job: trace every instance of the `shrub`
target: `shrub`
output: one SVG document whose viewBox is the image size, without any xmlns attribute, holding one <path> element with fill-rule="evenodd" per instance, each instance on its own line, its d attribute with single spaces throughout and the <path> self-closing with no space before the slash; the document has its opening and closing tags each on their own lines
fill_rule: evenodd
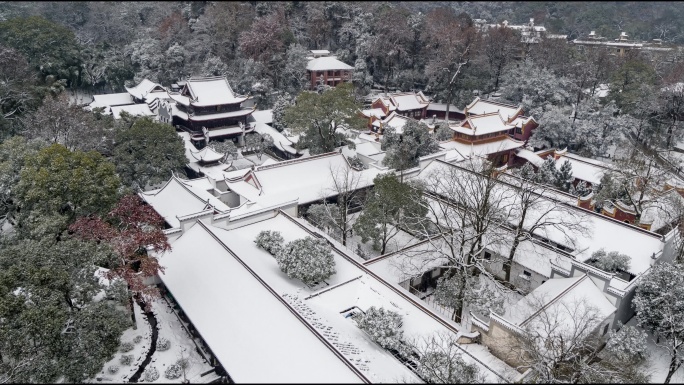
<svg viewBox="0 0 684 385">
<path fill-rule="evenodd" d="M 134 356 L 132 355 L 122 355 L 119 360 L 121 365 L 131 365 L 132 361 L 133 363 Z"/>
<path fill-rule="evenodd" d="M 149 367 L 144 371 L 143 375 L 145 382 L 152 382 L 158 379 L 159 377 L 159 373 L 156 367 L 152 366 L 150 367 Z"/>
<path fill-rule="evenodd" d="M 169 349 L 171 345 L 170 341 L 167 339 L 163 337 L 161 337 L 157 340 L 156 349 L 156 350 L 161 351 L 165 351 Z"/>
<path fill-rule="evenodd" d="M 400 348 L 403 331 L 400 330 L 402 321 L 401 315 L 395 312 L 372 306 L 363 314 L 357 314 L 354 318 L 358 326 L 363 330 L 376 342 L 384 348 L 395 349 Z"/>
<path fill-rule="evenodd" d="M 324 239 L 318 239 L 309 236 L 288 243 L 276 257 L 280 269 L 291 278 L 300 280 L 308 285 L 325 280 L 335 273 L 335 262 L 330 247 Z"/>
<path fill-rule="evenodd" d="M 108 368 L 108 372 L 111 374 L 116 374 L 118 372 L 119 368 L 119 366 L 117 365 L 110 365 Z"/>
<path fill-rule="evenodd" d="M 141 335 L 136 335 L 133 340 L 134 343 L 137 344 L 141 342 L 143 338 Z"/>
<path fill-rule="evenodd" d="M 126 341 L 128 342 L 123 342 L 120 347 L 120 351 L 124 353 L 131 351 L 134 347 L 134 344 L 131 342 Z"/>
<path fill-rule="evenodd" d="M 172 380 L 180 377 L 182 373 L 182 367 L 176 364 L 171 364 L 165 371 L 165 377 Z"/>
<path fill-rule="evenodd" d="M 630 257 L 624 254 L 621 254 L 616 251 L 606 253 L 602 248 L 592 254 L 591 259 L 587 263 L 609 273 L 614 273 L 618 271 L 627 271 L 630 267 Z"/>
<path fill-rule="evenodd" d="M 257 246 L 264 249 L 272 255 L 276 256 L 282 249 L 283 247 L 284 240 L 280 232 L 276 231 L 270 231 L 261 231 L 257 236 L 254 241 Z"/>
</svg>

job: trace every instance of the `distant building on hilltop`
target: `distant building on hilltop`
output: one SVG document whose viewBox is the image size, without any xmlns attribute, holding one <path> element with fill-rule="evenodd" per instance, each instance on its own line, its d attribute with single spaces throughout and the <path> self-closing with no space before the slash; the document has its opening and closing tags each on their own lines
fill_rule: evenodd
<svg viewBox="0 0 684 385">
<path fill-rule="evenodd" d="M 621 32 L 618 38 L 613 40 L 609 40 L 596 34 L 595 31 L 591 31 L 586 37 L 573 40 L 572 43 L 584 50 L 585 47 L 598 47 L 608 49 L 612 55 L 621 57 L 631 50 L 635 50 L 646 51 L 657 54 L 663 54 L 671 56 L 679 51 L 672 46 L 663 45 L 662 39 L 654 39 L 650 42 L 631 40 L 626 32 Z"/>
<path fill-rule="evenodd" d="M 312 56 L 308 58 L 307 70 L 310 81 L 309 89 L 315 90 L 320 86 L 326 85 L 333 87 L 344 82 L 351 82 L 353 67 L 339 60 L 334 56 L 330 56 L 329 50 L 310 50 Z"/>
</svg>

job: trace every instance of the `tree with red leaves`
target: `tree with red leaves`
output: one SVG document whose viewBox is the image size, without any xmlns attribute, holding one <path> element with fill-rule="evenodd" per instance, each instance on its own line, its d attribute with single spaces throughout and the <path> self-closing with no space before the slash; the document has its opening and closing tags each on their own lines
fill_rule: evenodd
<svg viewBox="0 0 684 385">
<path fill-rule="evenodd" d="M 106 275 L 106 279 L 121 278 L 127 282 L 130 290 L 135 296 L 145 302 L 147 311 L 152 299 L 160 297 L 158 288 L 144 284 L 145 279 L 153 276 L 164 271 L 157 258 L 149 252 L 160 253 L 171 249 L 163 230 L 164 220 L 153 208 L 146 204 L 136 195 L 127 195 L 120 199 L 116 206 L 103 218 L 98 216 L 84 217 L 79 218 L 69 229 L 80 239 L 107 243 L 114 250 L 117 260 L 115 264 Z"/>
</svg>

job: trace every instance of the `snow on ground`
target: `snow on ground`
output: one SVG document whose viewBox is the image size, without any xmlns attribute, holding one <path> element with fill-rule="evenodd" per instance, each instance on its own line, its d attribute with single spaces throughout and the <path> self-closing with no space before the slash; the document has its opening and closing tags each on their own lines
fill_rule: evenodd
<svg viewBox="0 0 684 385">
<path fill-rule="evenodd" d="M 663 348 L 656 345 L 655 338 L 648 332 L 647 348 L 650 354 L 648 374 L 650 374 L 650 383 L 664 383 L 666 377 L 669 369 L 670 357 L 669 353 Z M 678 369 L 671 378 L 671 383 L 684 383 L 684 366 Z M 634 317 L 625 325 L 636 326 L 636 317 Z"/>
<path fill-rule="evenodd" d="M 360 235 L 353 231 L 353 235 L 347 239 L 346 249 L 350 250 L 353 253 L 358 255 L 367 260 L 381 255 L 379 251 L 373 250 L 373 241 L 368 241 L 367 243 L 363 243 Z M 399 232 L 389 241 L 384 254 L 387 254 L 399 250 L 419 242 L 420 240 L 409 234 L 399 229 Z M 350 214 L 350 224 L 352 227 L 363 211 L 360 211 L 356 213 Z M 359 246 L 363 254 L 364 255 L 359 255 Z"/>
<path fill-rule="evenodd" d="M 133 350 L 123 353 L 120 350 L 116 352 L 114 357 L 104 365 L 102 370 L 94 379 L 87 382 L 104 382 L 117 383 L 128 382 L 128 379 L 137 371 L 139 366 L 145 358 L 150 348 L 151 334 L 151 328 L 147 319 L 142 313 L 140 306 L 134 302 L 134 307 L 136 326 L 125 330 L 120 339 L 121 343 L 130 342 L 134 344 Z M 121 365 L 120 358 L 124 355 L 133 355 L 133 362 L 129 365 Z M 113 374 L 109 372 L 109 367 L 117 366 L 119 368 L 117 372 Z M 137 343 L 133 342 L 136 336 L 141 336 L 141 340 Z"/>
<path fill-rule="evenodd" d="M 159 333 L 158 340 L 164 338 L 170 341 L 170 348 L 165 351 L 156 350 L 148 367 L 155 366 L 159 373 L 159 378 L 153 383 L 182 383 L 183 376 L 176 379 L 167 379 L 164 374 L 166 369 L 170 366 L 176 363 L 179 359 L 183 358 L 188 360 L 189 366 L 186 370 L 186 378 L 192 383 L 207 383 L 219 377 L 213 372 L 204 376 L 202 374 L 214 369 L 205 358 L 199 354 L 195 345 L 191 337 L 179 320 L 176 314 L 165 299 L 161 298 L 154 301 L 152 305 L 152 310 L 157 320 Z M 142 376 L 139 382 L 144 381 Z"/>
<path fill-rule="evenodd" d="M 164 375 L 166 368 L 178 361 L 181 356 L 189 361 L 190 365 L 186 370 L 186 377 L 192 383 L 207 383 L 219 377 L 213 372 L 204 376 L 202 374 L 214 369 L 197 351 L 191 337 L 181 324 L 174 312 L 164 299 L 159 299 L 152 303 L 152 310 L 158 322 L 158 339 L 165 338 L 171 342 L 169 350 L 163 351 L 156 350 L 148 367 L 155 366 L 160 376 L 154 383 L 181 383 L 183 379 L 182 375 L 176 379 L 167 379 Z M 122 343 L 127 342 L 134 343 L 134 349 L 125 353 L 117 351 L 114 357 L 104 365 L 102 371 L 91 382 L 118 383 L 128 382 L 130 378 L 138 369 L 146 357 L 150 347 L 151 337 L 151 328 L 146 316 L 142 312 L 140 306 L 135 302 L 134 307 L 137 329 L 132 327 L 124 331 L 120 339 Z M 133 355 L 133 363 L 129 365 L 121 365 L 120 360 L 122 355 Z M 119 366 L 118 371 L 112 375 L 109 371 L 110 366 Z M 138 343 L 133 342 L 136 335 L 142 337 Z M 143 374 L 137 382 L 145 382 Z"/>
</svg>

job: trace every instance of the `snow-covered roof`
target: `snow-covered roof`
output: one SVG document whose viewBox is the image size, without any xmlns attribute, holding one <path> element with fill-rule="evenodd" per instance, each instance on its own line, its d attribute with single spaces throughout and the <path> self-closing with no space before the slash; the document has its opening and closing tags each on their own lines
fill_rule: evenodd
<svg viewBox="0 0 684 385">
<path fill-rule="evenodd" d="M 240 103 L 246 100 L 246 97 L 235 94 L 229 84 L 225 77 L 208 77 L 204 78 L 192 78 L 188 79 L 184 88 L 182 94 L 189 97 L 188 102 L 193 105 L 198 107 L 219 105 Z M 174 94 L 172 98 L 184 104 L 181 99 L 177 99 Z"/>
<path fill-rule="evenodd" d="M 418 93 L 413 93 L 391 94 L 389 96 L 393 103 L 399 111 L 409 111 L 418 109 L 422 109 L 428 106 L 429 102 L 425 96 L 420 92 Z"/>
<path fill-rule="evenodd" d="M 425 272 L 437 267 L 447 265 L 449 261 L 443 256 L 449 253 L 445 251 L 439 252 L 435 251 L 435 245 L 445 247 L 446 244 L 437 239 L 431 241 L 426 240 L 407 247 L 395 252 L 386 254 L 369 260 L 363 263 L 365 266 L 389 282 L 398 283 L 402 283 L 408 279 L 420 276 Z"/>
<path fill-rule="evenodd" d="M 522 108 L 517 106 L 506 104 L 488 100 L 483 100 L 477 97 L 470 105 L 466 106 L 465 111 L 467 114 L 478 115 L 486 114 L 494 112 L 499 112 L 502 118 L 507 121 L 523 112 Z"/>
<path fill-rule="evenodd" d="M 250 267 L 243 265 L 246 260 L 270 258 L 275 263 L 270 255 L 248 255 L 228 250 L 204 224 L 196 224 L 172 243 L 172 249 L 159 259 L 166 271 L 160 277 L 211 350 L 235 382 L 286 382 L 301 383 L 334 381 L 355 383 L 365 381 L 354 372 L 341 354 L 321 341 L 321 334 L 312 332 L 313 326 L 285 305 L 282 290 L 274 291 L 272 287 L 252 275 Z M 253 245 L 253 238 L 245 242 Z"/>
<path fill-rule="evenodd" d="M 521 327 L 530 326 L 541 326 L 540 315 L 544 313 L 555 322 L 560 322 L 556 327 L 565 328 L 569 331 L 574 327 L 573 322 L 578 322 L 573 312 L 583 308 L 587 310 L 592 309 L 598 313 L 597 325 L 616 311 L 616 307 L 606 298 L 602 291 L 593 282 L 587 274 L 578 277 L 550 279 L 535 289 L 527 296 L 519 301 L 516 305 L 508 309 L 506 319 Z"/>
<path fill-rule="evenodd" d="M 516 156 L 526 160 L 536 167 L 540 167 L 545 159 L 542 158 L 536 153 L 532 151 L 522 148 L 521 148 L 516 151 Z"/>
<path fill-rule="evenodd" d="M 326 57 L 314 58 L 307 63 L 306 69 L 310 71 L 315 71 L 338 70 L 353 70 L 353 67 L 339 60 L 334 56 L 328 56 Z"/>
<path fill-rule="evenodd" d="M 121 112 L 125 112 L 133 116 L 155 116 L 156 114 L 152 112 L 147 104 L 130 104 L 132 105 L 111 106 L 110 109 L 112 114 L 115 119 L 120 119 Z"/>
<path fill-rule="evenodd" d="M 211 138 L 219 137 L 223 136 L 239 134 L 239 133 L 243 132 L 243 128 L 239 126 L 230 126 L 232 127 L 227 127 L 207 130 L 207 135 Z"/>
<path fill-rule="evenodd" d="M 405 117 L 396 113 L 397 112 L 393 112 L 388 116 L 382 120 L 382 126 L 384 130 L 388 126 L 394 128 L 397 134 L 403 134 L 403 128 L 410 118 Z M 377 121 L 373 123 L 375 124 Z"/>
<path fill-rule="evenodd" d="M 272 124 L 273 122 L 273 115 L 272 110 L 268 109 L 270 110 L 255 110 L 250 116 L 250 121 L 253 121 L 257 123 Z"/>
<path fill-rule="evenodd" d="M 328 50 L 310 50 L 311 53 L 315 55 L 326 55 L 330 54 L 330 51 Z"/>
<path fill-rule="evenodd" d="M 147 98 L 148 94 L 154 92 L 165 93 L 166 89 L 159 84 L 151 81 L 145 78 L 139 84 L 134 87 L 125 87 L 128 92 L 134 97 L 142 100 Z"/>
<path fill-rule="evenodd" d="M 583 180 L 592 183 L 592 185 L 598 185 L 605 172 L 609 171 L 612 167 L 607 163 L 573 154 L 566 152 L 555 161 L 556 167 L 558 170 L 566 160 L 571 163 L 573 176 L 577 179 Z"/>
<path fill-rule="evenodd" d="M 603 249 L 607 252 L 616 251 L 630 257 L 630 267 L 627 271 L 635 275 L 641 274 L 650 268 L 653 254 L 659 254 L 663 249 L 662 236 L 593 212 L 575 206 L 576 202 L 574 196 L 565 200 L 557 196 L 561 195 L 549 189 L 541 189 L 543 197 L 527 214 L 525 223 L 534 223 L 541 215 L 545 215 L 545 221 L 556 223 L 552 226 L 546 226 L 542 229 L 537 229 L 534 234 L 555 243 L 572 249 L 565 251 L 582 263 L 589 260 L 594 252 Z M 513 260 L 546 276 L 550 276 L 550 266 L 541 265 L 537 256 L 557 259 L 553 247 L 539 248 L 532 249 L 526 246 L 517 250 Z M 469 172 L 458 164 L 452 164 L 436 159 L 429 164 L 416 176 L 421 179 L 428 178 L 432 175 L 438 177 L 445 177 L 455 173 Z M 520 205 L 514 203 L 517 195 L 509 183 L 498 183 L 494 192 L 502 199 L 501 207 L 507 207 L 509 211 Z M 583 233 L 568 229 L 568 223 L 573 223 L 579 221 L 587 228 Z M 503 246 L 503 255 L 507 255 L 510 246 Z M 517 220 L 517 214 L 511 212 L 511 221 Z M 574 222 L 569 222 L 570 215 L 576 218 Z M 507 178 L 511 176 L 502 174 L 501 178 Z M 497 240 L 506 243 L 502 238 Z M 545 273 L 539 270 L 544 269 Z"/>
<path fill-rule="evenodd" d="M 503 136 L 500 140 L 494 141 L 488 141 L 481 143 L 465 143 L 453 140 L 444 142 L 440 142 L 439 147 L 445 150 L 457 150 L 462 156 L 475 155 L 484 156 L 498 153 L 510 150 L 524 146 L 524 142 L 513 139 L 507 136 Z"/>
<path fill-rule="evenodd" d="M 280 150 L 292 154 L 297 154 L 297 150 L 295 148 L 295 144 L 290 139 L 274 128 L 267 124 L 259 122 L 255 123 L 255 131 L 263 135 L 267 134 L 271 136 L 274 142 L 274 146 Z"/>
<path fill-rule="evenodd" d="M 249 200 L 255 202 L 277 198 L 285 201 L 298 200 L 300 205 L 338 194 L 333 191 L 334 181 L 331 171 L 340 175 L 350 169 L 350 178 L 358 179 L 358 188 L 366 187 L 373 184 L 373 179 L 380 171 L 374 168 L 361 171 L 353 171 L 344 157 L 341 153 L 335 152 L 309 157 L 303 157 L 288 161 L 280 162 L 274 165 L 256 167 L 255 171 L 234 180 L 226 180 L 230 189 Z"/>
<path fill-rule="evenodd" d="M 483 135 L 498 132 L 507 131 L 515 127 L 514 126 L 507 124 L 498 112 L 479 115 L 469 115 L 464 122 L 457 126 L 449 126 L 453 131 L 470 135 Z M 463 126 L 467 123 L 469 127 Z"/>
<path fill-rule="evenodd" d="M 198 122 L 218 119 L 222 119 L 236 117 L 240 117 L 249 115 L 253 113 L 255 109 L 253 108 L 245 108 L 247 109 L 242 109 L 235 111 L 215 113 L 215 114 L 190 115 L 188 118 L 189 120 Z"/>
<path fill-rule="evenodd" d="M 205 187 L 210 185 L 206 177 L 195 180 L 184 180 L 173 175 L 168 182 L 160 189 L 149 191 L 139 193 L 139 196 L 154 208 L 172 228 L 177 228 L 181 225 L 178 217 L 199 213 L 211 207 L 221 212 L 231 210 L 228 206 L 210 193 L 207 188 L 199 188 L 198 184 Z"/>
<path fill-rule="evenodd" d="M 430 102 L 427 109 L 429 111 L 442 111 L 446 112 L 446 108 L 447 104 L 445 103 L 440 103 Z M 450 113 L 454 112 L 463 114 L 464 112 L 463 110 L 459 109 L 455 106 L 450 104 L 449 109 Z"/>
<path fill-rule="evenodd" d="M 366 109 L 361 111 L 362 114 L 368 118 L 373 117 L 380 119 L 384 118 L 385 114 L 383 110 L 379 108 L 374 108 L 372 109 Z"/>
<path fill-rule="evenodd" d="M 134 104 L 132 96 L 128 93 L 116 93 L 114 94 L 109 94 L 93 95 L 93 101 L 89 105 L 90 109 L 97 108 L 125 105 Z"/>
<path fill-rule="evenodd" d="M 208 163 L 217 162 L 222 159 L 225 155 L 217 152 L 209 146 L 205 146 L 202 150 L 196 151 L 191 151 L 190 153 L 193 159 L 197 161 Z"/>
<path fill-rule="evenodd" d="M 254 240 L 258 233 L 265 230 L 279 231 L 286 242 L 317 234 L 316 230 L 301 220 L 280 212 L 272 218 L 227 230 L 198 223 L 171 244 L 173 250 L 160 258 L 166 269 L 162 279 L 209 346 L 236 382 L 268 381 L 278 376 L 277 381 L 292 381 L 316 375 L 319 382 L 350 381 L 352 370 L 345 374 L 342 366 L 325 351 L 338 352 L 338 360 L 362 372 L 366 380 L 372 382 L 414 382 L 420 380 L 398 360 L 374 342 L 346 316 L 349 309 L 366 310 L 372 306 L 390 309 L 402 315 L 404 336 L 407 340 L 443 333 L 455 335 L 455 329 L 447 319 L 416 305 L 417 301 L 406 291 L 380 279 L 342 249 L 332 248 L 336 272 L 323 284 L 312 288 L 283 274 L 273 257 L 255 245 Z M 488 381 L 495 381 L 500 377 L 482 365 L 482 361 L 510 381 L 518 373 L 483 349 L 470 351 L 463 358 L 478 365 Z M 269 360 L 285 361 L 271 368 Z M 292 364 L 287 374 L 277 373 Z M 224 293 L 219 296 L 207 296 L 206 293 Z M 252 281 L 270 290 L 262 290 Z"/>
</svg>

